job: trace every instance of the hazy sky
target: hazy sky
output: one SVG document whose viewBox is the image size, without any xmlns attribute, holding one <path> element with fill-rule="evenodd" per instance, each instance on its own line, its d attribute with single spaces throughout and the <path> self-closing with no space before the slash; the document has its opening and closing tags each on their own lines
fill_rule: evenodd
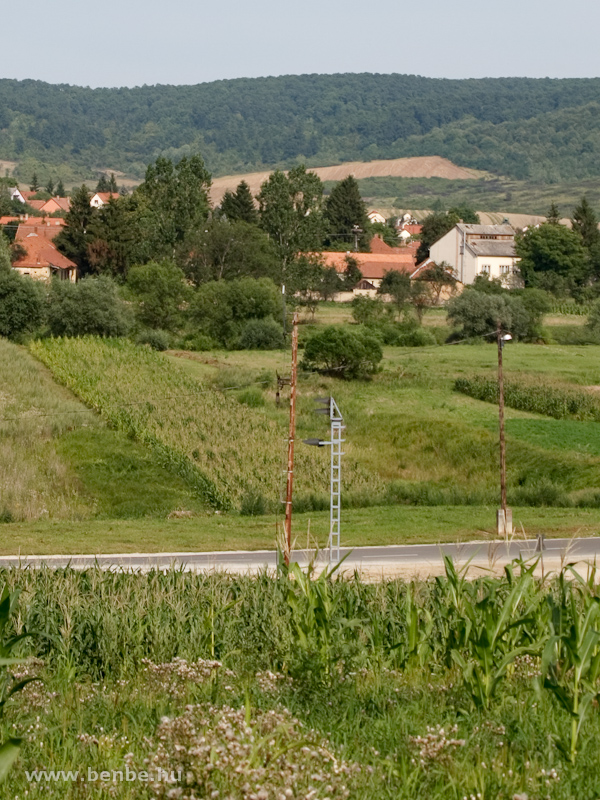
<svg viewBox="0 0 600 800">
<path fill-rule="evenodd" d="M 445 0 L 359 2 L 355 0 L 307 0 L 292 3 L 279 0 L 188 2 L 181 0 L 64 0 L 56 4 L 40 0 L 28 0 L 25 17 L 35 22 L 21 29 L 19 46 L 4 45 L 0 53 L 0 78 L 39 78 L 50 82 L 97 86 L 130 86 L 144 84 L 190 84 L 226 78 L 289 74 L 353 72 L 403 73 L 452 78 L 495 76 L 566 77 L 599 77 L 600 61 L 597 40 L 600 23 L 600 2 L 573 7 L 558 0 L 506 0 L 494 3 Z"/>
</svg>

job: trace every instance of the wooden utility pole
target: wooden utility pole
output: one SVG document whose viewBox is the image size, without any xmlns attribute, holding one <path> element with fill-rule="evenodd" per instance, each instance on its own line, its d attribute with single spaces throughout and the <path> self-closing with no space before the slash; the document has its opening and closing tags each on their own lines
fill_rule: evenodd
<svg viewBox="0 0 600 800">
<path fill-rule="evenodd" d="M 292 541 L 291 532 L 292 510 L 293 477 L 294 455 L 294 445 L 296 421 L 296 395 L 297 373 L 298 329 L 298 315 L 296 311 L 293 316 L 292 329 L 292 362 L 290 384 L 290 419 L 288 449 L 287 483 L 286 492 L 285 525 L 285 551 L 284 556 L 286 565 L 289 565 L 291 554 Z"/>
<path fill-rule="evenodd" d="M 498 366 L 499 410 L 499 432 L 500 454 L 500 476 L 501 498 L 501 509 L 498 521 L 498 533 L 508 534 L 512 529 L 512 518 L 509 523 L 507 511 L 506 480 L 506 461 L 505 438 L 504 413 L 504 394 L 503 371 L 503 348 L 504 342 L 500 320 L 497 325 Z"/>
</svg>

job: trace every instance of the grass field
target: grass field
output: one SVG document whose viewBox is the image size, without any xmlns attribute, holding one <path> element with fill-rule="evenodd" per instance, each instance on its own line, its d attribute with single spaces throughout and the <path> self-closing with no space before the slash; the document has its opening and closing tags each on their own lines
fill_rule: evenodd
<svg viewBox="0 0 600 800">
<path fill-rule="evenodd" d="M 0 507 L 0 551 L 29 553 L 256 548 L 272 548 L 283 489 L 288 412 L 285 396 L 280 408 L 275 403 L 274 376 L 289 372 L 287 352 L 156 353 L 129 343 L 86 340 L 47 340 L 30 345 L 33 352 L 48 364 L 54 376 L 21 347 L 0 341 L 3 370 Z M 453 388 L 456 377 L 496 374 L 496 349 L 488 345 L 455 345 L 420 348 L 386 348 L 381 372 L 370 382 L 346 382 L 301 372 L 299 384 L 295 508 L 299 541 L 304 547 L 309 517 L 312 534 L 321 545 L 326 543 L 329 469 L 327 452 L 302 446 L 301 439 L 327 435 L 327 421 L 314 414 L 314 397 L 333 393 L 347 423 L 344 468 L 344 543 L 351 545 L 477 538 L 492 533 L 498 490 L 497 411 L 494 406 L 457 393 Z M 528 533 L 594 534 L 600 495 L 600 429 L 594 422 L 564 421 L 507 408 L 506 419 L 509 503 L 520 510 L 515 518 Z M 511 345 L 504 350 L 507 379 L 529 378 L 581 388 L 600 385 L 600 346 Z M 315 324 L 342 323 L 350 318 L 350 307 L 325 304 L 317 311 Z M 445 325 L 443 312 L 435 311 L 425 317 L 431 325 Z M 71 389 L 100 415 L 88 409 L 55 379 Z M 239 516 L 240 507 L 259 516 Z M 302 337 L 308 334 L 312 325 L 302 325 Z"/>
<path fill-rule="evenodd" d="M 198 514 L 191 518 L 172 519 L 147 517 L 130 519 L 44 520 L 0 525 L 0 555 L 100 554 L 107 553 L 223 551 L 234 550 L 273 550 L 276 546 L 276 525 L 282 526 L 282 517 L 273 515 L 247 517 L 234 514 Z M 342 545 L 349 547 L 376 545 L 419 544 L 489 540 L 495 537 L 495 506 L 410 506 L 403 505 L 347 509 L 342 514 Z M 553 537 L 569 537 L 600 535 L 600 508 L 514 507 L 515 536 L 534 538 L 540 533 Z M 293 515 L 293 536 L 297 549 L 326 546 L 329 532 L 329 512 L 307 512 Z"/>
</svg>

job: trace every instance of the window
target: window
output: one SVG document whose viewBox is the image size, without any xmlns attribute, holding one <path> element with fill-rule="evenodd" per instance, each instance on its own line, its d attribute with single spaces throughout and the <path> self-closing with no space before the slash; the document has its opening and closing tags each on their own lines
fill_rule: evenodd
<svg viewBox="0 0 600 800">
<path fill-rule="evenodd" d="M 501 274 L 505 275 L 509 274 L 511 270 L 510 265 L 501 265 L 500 270 Z"/>
<path fill-rule="evenodd" d="M 490 273 L 490 265 L 488 264 L 484 264 L 481 269 L 481 273 L 485 275 L 489 275 Z"/>
</svg>

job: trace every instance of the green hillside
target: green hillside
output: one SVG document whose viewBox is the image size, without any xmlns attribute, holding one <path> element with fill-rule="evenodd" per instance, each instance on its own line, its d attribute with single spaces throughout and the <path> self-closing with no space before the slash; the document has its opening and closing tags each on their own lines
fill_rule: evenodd
<svg viewBox="0 0 600 800">
<path fill-rule="evenodd" d="M 550 181 L 600 176 L 600 135 L 597 124 L 600 114 L 600 79 L 516 79 L 444 80 L 401 75 L 341 74 L 227 80 L 193 86 L 147 86 L 135 88 L 93 89 L 31 81 L 0 80 L 0 158 L 20 162 L 20 177 L 34 163 L 52 165 L 55 170 L 75 170 L 81 175 L 110 167 L 140 177 L 146 165 L 160 154 L 174 157 L 200 151 L 214 175 L 289 164 L 301 160 L 311 165 L 416 155 L 444 155 L 461 164 L 516 178 Z"/>
</svg>

